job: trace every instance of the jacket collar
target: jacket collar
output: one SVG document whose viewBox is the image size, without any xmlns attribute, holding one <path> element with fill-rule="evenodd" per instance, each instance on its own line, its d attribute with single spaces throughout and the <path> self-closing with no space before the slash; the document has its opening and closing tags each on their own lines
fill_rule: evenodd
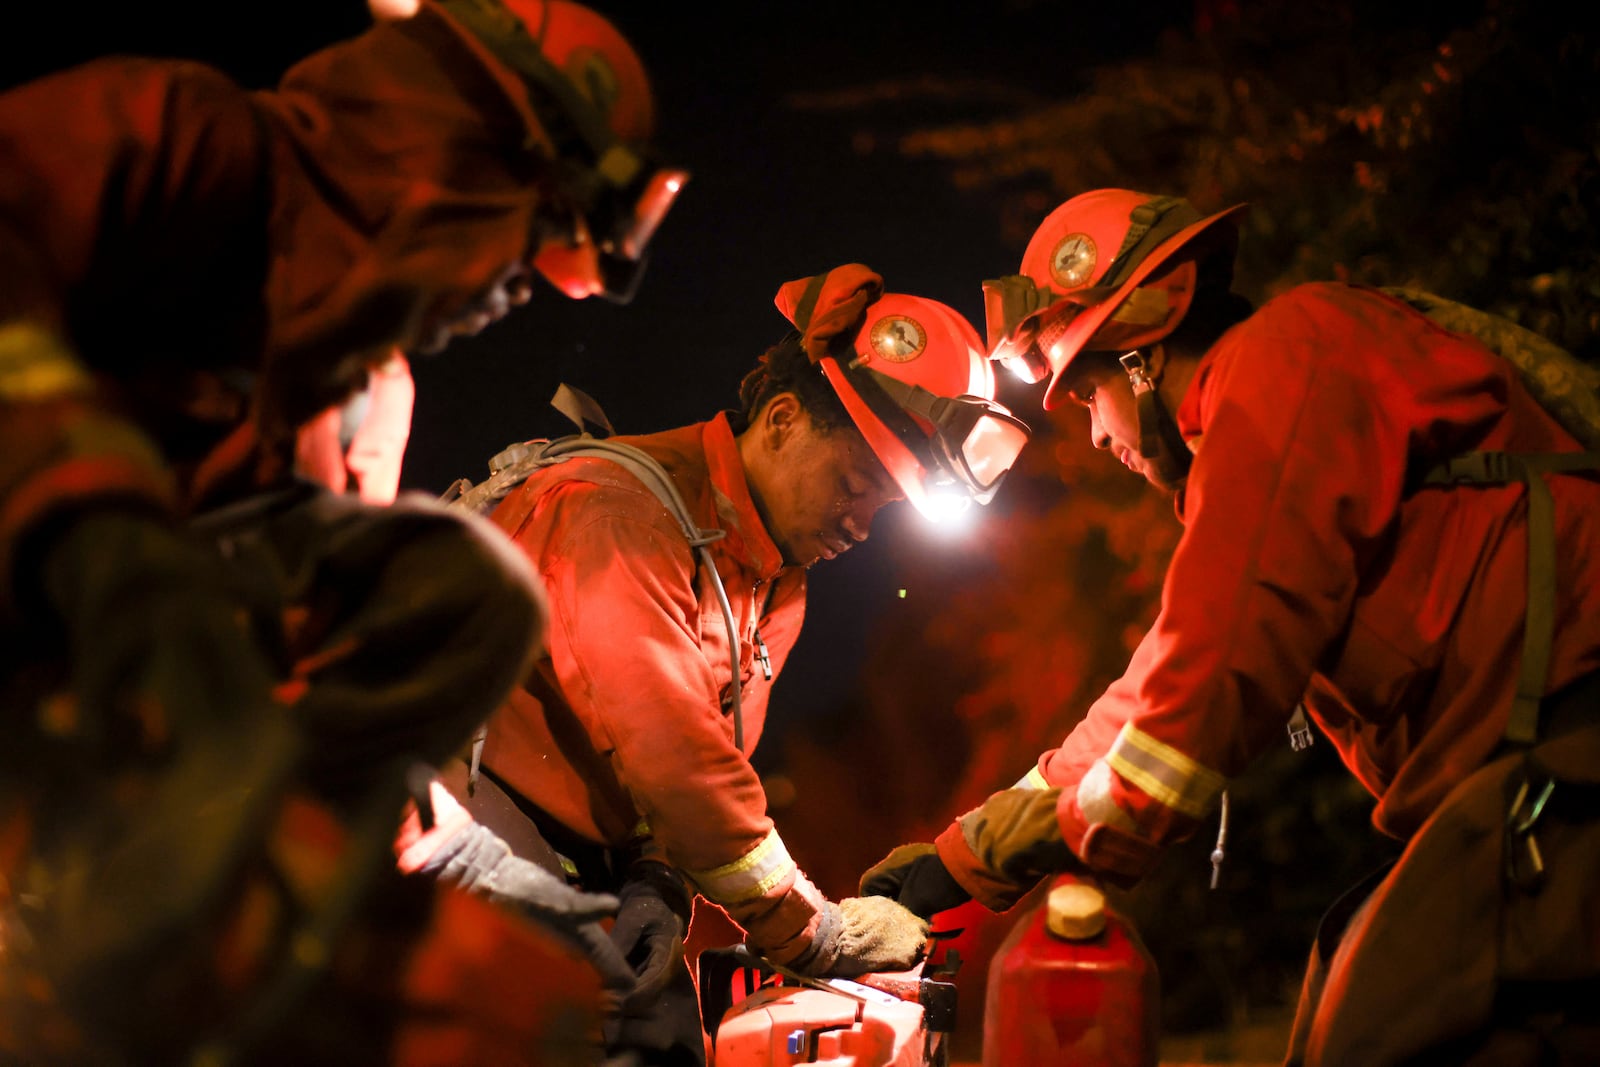
<svg viewBox="0 0 1600 1067">
<path fill-rule="evenodd" d="M 781 553 L 764 524 L 750 491 L 728 415 L 725 411 L 702 425 L 702 442 L 719 521 L 727 533 L 728 549 L 764 579 L 773 577 L 785 567 Z"/>
</svg>

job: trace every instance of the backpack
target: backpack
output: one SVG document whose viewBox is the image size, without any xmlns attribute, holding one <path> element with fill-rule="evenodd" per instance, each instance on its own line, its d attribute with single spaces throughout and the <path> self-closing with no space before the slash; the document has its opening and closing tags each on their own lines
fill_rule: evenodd
<svg viewBox="0 0 1600 1067">
<path fill-rule="evenodd" d="M 1463 305 L 1424 291 L 1387 286 L 1379 290 L 1401 300 L 1451 332 L 1469 335 L 1515 366 L 1526 388 L 1539 404 L 1589 451 L 1600 451 L 1600 368 L 1589 366 L 1543 336 L 1499 316 Z"/>
</svg>

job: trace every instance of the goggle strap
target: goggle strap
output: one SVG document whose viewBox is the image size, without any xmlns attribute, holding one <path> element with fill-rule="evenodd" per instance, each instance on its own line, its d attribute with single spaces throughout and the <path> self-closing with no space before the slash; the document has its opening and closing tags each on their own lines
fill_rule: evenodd
<svg viewBox="0 0 1600 1067">
<path fill-rule="evenodd" d="M 881 462 L 914 505 L 920 509 L 925 492 L 923 482 L 931 463 L 908 445 L 903 431 L 892 425 L 867 398 L 875 384 L 864 375 L 852 374 L 832 356 L 820 361 L 819 366 L 851 418 Z"/>
<path fill-rule="evenodd" d="M 1193 223 L 1200 221 L 1203 216 L 1184 199 L 1164 195 L 1145 202 L 1130 213 L 1132 224 L 1111 264 L 1099 283 L 1099 288 L 1114 288 L 1120 285 L 1156 246 Z"/>
<path fill-rule="evenodd" d="M 866 367 L 877 386 L 900 408 L 914 416 L 920 416 L 932 424 L 937 433 L 946 422 L 946 413 L 950 411 L 973 412 L 966 422 L 962 437 L 989 410 L 985 404 L 981 412 L 973 411 L 980 406 L 972 402 L 938 395 L 921 386 L 904 382 Z"/>
</svg>

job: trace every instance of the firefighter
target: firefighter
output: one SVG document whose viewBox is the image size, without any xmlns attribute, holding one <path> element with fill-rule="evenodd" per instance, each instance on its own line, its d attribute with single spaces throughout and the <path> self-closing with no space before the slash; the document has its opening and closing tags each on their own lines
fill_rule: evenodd
<svg viewBox="0 0 1600 1067">
<path fill-rule="evenodd" d="M 1040 224 L 1015 275 L 984 283 L 993 356 L 1035 381 L 1048 377 L 1046 408 L 1071 400 L 1087 408 L 1092 442 L 1174 497 L 1184 529 L 1165 578 L 1160 614 L 1126 668 L 1069 735 L 1018 782 L 957 819 L 935 842 L 901 846 L 863 876 L 862 891 L 889 894 L 925 917 L 975 898 L 994 911 L 1010 907 L 1048 872 L 1079 868 L 1126 886 L 1147 874 L 1163 846 L 1191 834 L 1256 755 L 1316 725 L 1375 799 L 1375 828 L 1405 844 L 1398 862 L 1346 895 L 1325 917 L 1308 970 L 1287 1062 L 1364 1067 L 1403 1062 L 1587 1062 L 1597 1055 L 1593 1008 L 1600 950 L 1591 933 L 1600 919 L 1600 689 L 1600 493 L 1596 425 L 1563 425 L 1536 401 L 1515 360 L 1417 310 L 1441 302 L 1340 283 L 1302 283 L 1255 309 L 1229 289 L 1242 205 L 1205 216 L 1182 199 L 1106 188 L 1068 199 Z M 1554 364 L 1527 382 L 1561 381 Z"/>
<path fill-rule="evenodd" d="M 926 923 L 885 898 L 828 900 L 795 864 L 768 815 L 763 788 L 748 759 L 761 735 L 769 694 L 802 627 L 808 569 L 865 539 L 878 508 L 904 497 L 929 514 L 990 500 L 1029 431 L 994 400 L 995 380 L 976 331 L 951 308 L 927 298 L 883 292 L 881 277 L 857 263 L 782 286 L 776 302 L 796 330 L 765 353 L 741 386 L 740 409 L 667 432 L 611 439 L 654 459 L 686 504 L 703 556 L 642 476 L 605 457 L 576 457 L 535 471 L 492 508 L 491 517 L 533 561 L 550 596 L 550 648 L 489 724 L 470 805 L 502 833 L 591 891 L 616 892 L 622 903 L 611 934 L 638 974 L 638 985 L 607 1024 L 608 1048 L 656 1063 L 704 1063 L 705 1047 L 694 983 L 681 950 L 696 896 L 724 910 L 768 959 L 811 975 L 849 975 L 914 966 L 925 948 Z"/>
<path fill-rule="evenodd" d="M 493 527 L 413 496 L 394 497 L 409 408 L 409 363 L 527 303 L 540 276 L 569 298 L 627 299 L 644 265 L 645 247 L 685 178 L 652 158 L 652 94 L 634 49 L 594 11 L 562 0 L 425 0 L 295 64 L 272 91 L 246 91 L 216 70 L 190 62 L 115 57 L 49 75 L 0 94 L 0 670 L 8 740 L 0 760 L 0 1050 L 28 1062 L 175 1062 L 203 1047 L 214 1060 L 381 1062 L 407 1048 L 508 1062 L 575 1062 L 535 1044 L 569 1042 L 598 983 L 569 966 L 571 1001 L 538 1006 L 533 989 L 499 982 L 500 1005 L 463 993 L 498 953 L 560 959 L 537 929 L 484 903 L 388 881 L 408 769 L 456 750 L 507 694 L 543 631 L 545 601 L 534 572 Z M 526 904 L 565 935 L 615 904 L 525 876 Z M 361 493 L 330 492 L 328 411 L 342 411 L 368 386 L 374 430 L 335 441 Z M 567 1012 L 558 1039 L 538 1022 Z M 306 996 L 332 975 L 338 995 Z M 378 976 L 361 959 L 388 961 Z"/>
</svg>

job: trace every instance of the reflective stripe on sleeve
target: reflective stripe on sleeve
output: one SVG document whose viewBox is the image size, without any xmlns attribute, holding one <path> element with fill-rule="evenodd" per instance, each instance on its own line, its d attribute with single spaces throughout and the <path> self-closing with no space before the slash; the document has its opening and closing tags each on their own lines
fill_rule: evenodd
<svg viewBox="0 0 1600 1067">
<path fill-rule="evenodd" d="M 1177 750 L 1144 733 L 1129 723 L 1124 725 L 1105 759 L 1112 770 L 1160 803 L 1190 817 L 1199 818 L 1207 814 L 1226 785 L 1223 775 L 1200 764 Z"/>
<path fill-rule="evenodd" d="M 1077 802 L 1085 820 L 1090 825 L 1103 824 L 1131 834 L 1136 832 L 1136 825 L 1132 816 L 1117 805 L 1112 793 L 1113 774 L 1106 760 L 1102 758 L 1095 761 L 1080 781 L 1076 796 Z"/>
<path fill-rule="evenodd" d="M 777 832 L 774 828 L 761 842 L 737 860 L 713 869 L 687 872 L 701 894 L 719 905 L 737 904 L 764 896 L 796 870 L 796 866 Z"/>
<path fill-rule="evenodd" d="M 1037 790 L 1051 788 L 1050 784 L 1035 765 L 1021 778 L 1016 782 L 1012 788 Z"/>
</svg>

